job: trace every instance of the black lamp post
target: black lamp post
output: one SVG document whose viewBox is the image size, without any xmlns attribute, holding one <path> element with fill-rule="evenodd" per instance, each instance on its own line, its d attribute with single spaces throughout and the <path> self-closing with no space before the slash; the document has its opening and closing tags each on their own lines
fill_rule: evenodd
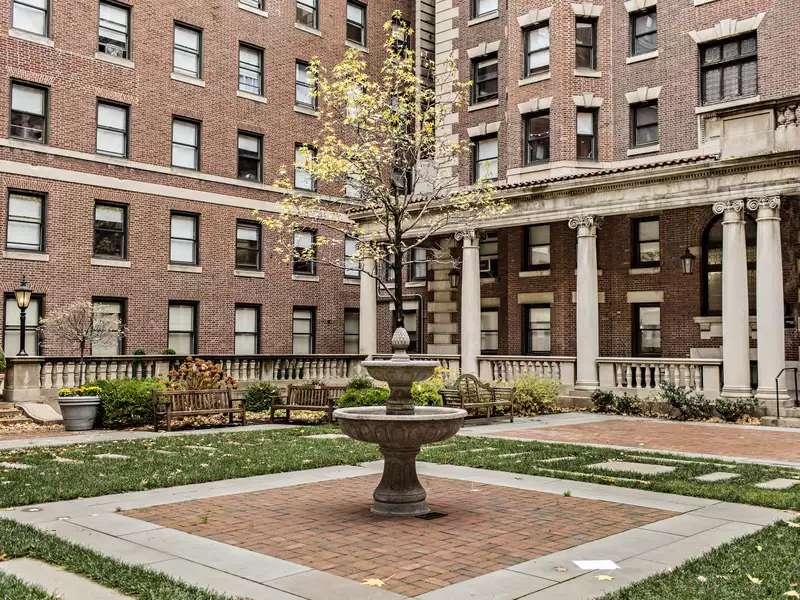
<svg viewBox="0 0 800 600">
<path fill-rule="evenodd" d="M 448 274 L 450 285 L 452 289 L 458 289 L 460 282 L 460 271 L 455 263 L 451 269 Z"/>
<path fill-rule="evenodd" d="M 687 274 L 692 274 L 695 258 L 691 251 L 689 247 L 687 247 L 684 254 L 680 258 L 682 266 L 683 273 L 689 275 Z"/>
<path fill-rule="evenodd" d="M 14 292 L 17 305 L 20 311 L 20 339 L 18 356 L 28 356 L 25 350 L 26 334 L 26 311 L 29 306 L 31 298 L 32 290 L 24 275 L 21 282 Z"/>
</svg>

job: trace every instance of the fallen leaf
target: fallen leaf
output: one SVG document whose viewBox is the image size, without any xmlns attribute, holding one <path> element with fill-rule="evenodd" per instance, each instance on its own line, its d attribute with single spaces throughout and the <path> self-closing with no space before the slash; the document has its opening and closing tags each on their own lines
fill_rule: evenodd
<svg viewBox="0 0 800 600">
<path fill-rule="evenodd" d="M 756 548 L 758 552 L 762 552 L 763 551 L 763 547 L 761 545 L 757 545 Z"/>
<path fill-rule="evenodd" d="M 596 578 L 599 581 L 610 581 L 615 580 L 613 576 L 601 574 L 602 575 L 597 575 Z"/>
<path fill-rule="evenodd" d="M 368 586 L 377 587 L 383 587 L 384 585 L 384 581 L 378 578 L 368 578 L 363 581 L 363 584 Z"/>
<path fill-rule="evenodd" d="M 8 558 L 6 554 L 4 553 L 0 553 L 0 562 L 2 562 L 8 560 Z"/>
<path fill-rule="evenodd" d="M 703 583 L 707 582 L 707 578 L 704 576 L 701 575 L 697 577 L 697 580 L 702 583 Z"/>
<path fill-rule="evenodd" d="M 783 596 L 791 598 L 800 598 L 800 593 L 794 590 L 784 592 Z"/>
<path fill-rule="evenodd" d="M 760 585 L 762 582 L 762 580 L 758 578 L 754 577 L 749 574 L 746 574 L 747 577 L 752 584 L 756 585 Z"/>
</svg>

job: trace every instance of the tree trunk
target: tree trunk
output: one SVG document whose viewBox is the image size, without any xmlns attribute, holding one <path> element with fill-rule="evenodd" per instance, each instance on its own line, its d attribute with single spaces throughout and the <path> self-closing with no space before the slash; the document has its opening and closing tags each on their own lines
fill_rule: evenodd
<svg viewBox="0 0 800 600">
<path fill-rule="evenodd" d="M 400 231 L 400 223 L 399 219 L 395 219 L 395 238 L 393 243 L 394 247 L 394 262 L 393 266 L 395 290 L 394 291 L 394 323 L 393 330 L 404 327 L 403 300 L 403 266 L 402 239 Z"/>
</svg>

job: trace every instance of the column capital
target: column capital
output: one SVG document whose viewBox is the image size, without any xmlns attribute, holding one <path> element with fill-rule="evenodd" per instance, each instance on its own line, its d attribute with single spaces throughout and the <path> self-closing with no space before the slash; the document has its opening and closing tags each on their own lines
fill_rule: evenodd
<svg viewBox="0 0 800 600">
<path fill-rule="evenodd" d="M 593 235 L 597 227 L 599 227 L 602 223 L 603 217 L 595 215 L 579 215 L 569 219 L 568 224 L 569 228 L 578 230 L 578 235 Z"/>
<path fill-rule="evenodd" d="M 781 199 L 780 196 L 765 196 L 761 197 L 755 197 L 747 199 L 746 205 L 748 210 L 753 211 L 757 211 L 762 208 L 765 208 L 775 210 L 779 208 L 781 203 Z"/>
<path fill-rule="evenodd" d="M 478 231 L 475 229 L 466 229 L 455 232 L 454 237 L 456 241 L 463 242 L 465 247 L 470 246 L 478 246 Z"/>
<path fill-rule="evenodd" d="M 731 211 L 739 213 L 743 211 L 745 205 L 744 201 L 739 199 L 740 200 L 733 200 L 717 202 L 713 204 L 712 209 L 713 213 L 717 215 L 723 214 L 724 212 Z"/>
</svg>

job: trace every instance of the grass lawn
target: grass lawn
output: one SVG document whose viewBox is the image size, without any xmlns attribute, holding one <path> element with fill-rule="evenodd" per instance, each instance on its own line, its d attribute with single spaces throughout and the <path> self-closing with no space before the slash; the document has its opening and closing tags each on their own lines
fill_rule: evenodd
<svg viewBox="0 0 800 600">
<path fill-rule="evenodd" d="M 140 600 L 225 600 L 229 597 L 205 591 L 152 571 L 122 563 L 40 531 L 32 527 L 15 523 L 5 519 L 0 519 L 0 554 L 9 559 L 24 557 L 41 560 L 92 580 L 99 584 Z M 4 600 L 57 600 L 38 589 L 23 584 L 16 578 L 0 575 L 0 597 Z"/>
<path fill-rule="evenodd" d="M 792 598 L 800 598 L 800 569 L 798 565 L 797 550 L 800 545 L 800 528 L 779 523 L 754 534 L 726 544 L 697 559 L 688 562 L 671 572 L 655 576 L 606 596 L 602 600 L 786 600 Z"/>
</svg>

